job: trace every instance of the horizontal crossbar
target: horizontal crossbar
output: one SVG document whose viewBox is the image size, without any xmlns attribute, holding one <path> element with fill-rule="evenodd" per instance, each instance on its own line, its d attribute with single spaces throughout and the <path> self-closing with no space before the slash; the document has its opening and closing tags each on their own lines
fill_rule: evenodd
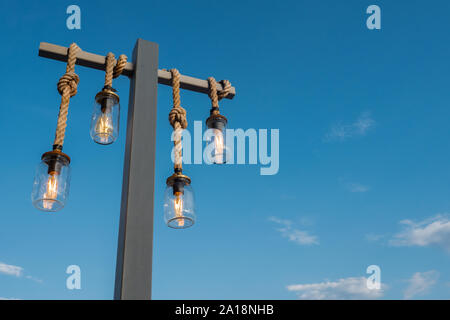
<svg viewBox="0 0 450 320">
<path fill-rule="evenodd" d="M 77 59 L 76 64 L 82 66 L 99 70 L 105 70 L 105 56 L 95 54 L 80 50 L 77 54 Z M 67 58 L 68 48 L 61 46 L 44 42 L 41 42 L 39 48 L 39 56 L 60 61 L 66 62 Z M 184 75 L 181 75 L 180 82 L 180 87 L 183 89 L 207 94 L 209 91 L 209 85 L 207 80 L 200 79 Z M 171 72 L 163 70 L 158 70 L 158 83 L 171 86 Z M 132 63 L 128 62 L 123 70 L 122 75 L 130 77 L 133 75 L 134 67 Z M 235 87 L 232 87 L 230 92 L 226 98 L 231 99 L 236 95 Z M 217 82 L 217 90 L 222 90 L 223 88 L 221 84 Z"/>
</svg>

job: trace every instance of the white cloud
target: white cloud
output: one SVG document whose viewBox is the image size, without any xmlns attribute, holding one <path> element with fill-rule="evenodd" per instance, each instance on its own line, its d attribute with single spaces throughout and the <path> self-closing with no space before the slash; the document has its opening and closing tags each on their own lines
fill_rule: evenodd
<svg viewBox="0 0 450 320">
<path fill-rule="evenodd" d="M 363 277 L 348 277 L 350 278 L 345 278 L 332 282 L 328 281 L 319 283 L 305 284 L 296 284 L 287 286 L 288 290 L 296 293 L 299 299 L 310 300 L 331 300 L 364 299 L 376 299 L 383 296 L 387 286 L 381 283 L 381 289 L 369 289 L 367 286 L 367 279 Z"/>
<path fill-rule="evenodd" d="M 347 185 L 347 189 L 351 192 L 358 193 L 362 193 L 366 192 L 370 190 L 370 187 L 363 185 L 359 183 L 348 183 Z"/>
<path fill-rule="evenodd" d="M 21 277 L 24 276 L 24 270 L 21 266 L 10 265 L 0 262 L 0 274 L 4 274 L 17 277 Z M 25 278 L 39 283 L 43 283 L 43 280 L 34 277 L 30 275 L 25 275 Z"/>
<path fill-rule="evenodd" d="M 409 286 L 405 289 L 404 294 L 404 299 L 411 299 L 416 296 L 420 295 L 424 295 L 428 293 L 433 285 L 435 285 L 439 277 L 439 273 L 434 270 L 424 272 L 417 272 L 408 280 Z"/>
<path fill-rule="evenodd" d="M 365 235 L 366 240 L 370 242 L 376 242 L 382 240 L 385 236 L 386 235 L 380 234 L 369 233 Z"/>
<path fill-rule="evenodd" d="M 449 214 L 444 215 L 438 215 L 432 218 L 418 222 L 414 222 L 410 220 L 404 220 L 399 222 L 405 227 L 402 231 L 396 234 L 393 239 L 390 240 L 390 244 L 396 246 L 417 246 L 421 247 L 432 246 L 437 246 L 442 248 L 449 252 L 450 252 L 450 225 Z"/>
<path fill-rule="evenodd" d="M 23 268 L 18 266 L 10 265 L 0 262 L 0 273 L 2 273 L 8 275 L 19 277 L 22 276 L 23 272 Z"/>
<path fill-rule="evenodd" d="M 0 297 L 0 300 L 22 300 L 20 299 L 14 298 L 10 298 Z"/>
<path fill-rule="evenodd" d="M 39 279 L 29 275 L 28 274 L 25 278 L 32 280 L 38 283 L 43 283 L 43 280 Z"/>
<path fill-rule="evenodd" d="M 330 131 L 325 137 L 325 141 L 343 141 L 349 138 L 357 136 L 362 136 L 366 135 L 369 130 L 375 125 L 375 121 L 371 117 L 370 112 L 363 112 L 357 119 L 354 123 L 350 124 L 337 124 L 332 127 Z"/>
<path fill-rule="evenodd" d="M 282 236 L 287 238 L 288 240 L 296 243 L 300 245 L 308 245 L 319 244 L 318 238 L 316 236 L 309 234 L 309 232 L 297 229 L 293 227 L 293 221 L 280 219 L 276 217 L 270 217 L 269 220 L 278 224 L 282 226 L 276 229 Z"/>
</svg>

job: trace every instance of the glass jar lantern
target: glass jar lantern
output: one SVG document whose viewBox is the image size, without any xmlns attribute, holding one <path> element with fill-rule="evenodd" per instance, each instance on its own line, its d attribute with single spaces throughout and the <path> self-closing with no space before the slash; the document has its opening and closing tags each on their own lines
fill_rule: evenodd
<svg viewBox="0 0 450 320">
<path fill-rule="evenodd" d="M 207 145 L 205 150 L 207 153 L 207 158 L 210 163 L 218 164 L 222 164 L 226 163 L 227 159 L 226 136 L 226 132 L 227 118 L 219 114 L 215 115 L 211 115 L 206 121 L 206 123 L 208 130 L 205 135 Z"/>
<path fill-rule="evenodd" d="M 54 212 L 62 209 L 65 205 L 68 197 L 70 185 L 70 157 L 58 150 L 53 150 L 42 155 L 41 161 L 37 168 L 33 186 L 32 197 L 32 203 L 38 210 L 49 212 Z"/>
<path fill-rule="evenodd" d="M 95 100 L 94 108 L 91 121 L 90 132 L 91 137 L 97 144 L 107 145 L 112 143 L 117 139 L 119 132 L 119 118 L 120 112 L 119 97 L 114 91 L 114 89 L 105 89 L 105 88 L 96 95 Z"/>
<path fill-rule="evenodd" d="M 172 228 L 178 229 L 182 229 L 190 227 L 195 223 L 196 218 L 194 204 L 194 196 L 190 178 L 184 175 L 176 173 L 168 178 L 166 182 L 167 186 L 165 191 L 164 200 L 164 218 L 167 225 Z"/>
</svg>

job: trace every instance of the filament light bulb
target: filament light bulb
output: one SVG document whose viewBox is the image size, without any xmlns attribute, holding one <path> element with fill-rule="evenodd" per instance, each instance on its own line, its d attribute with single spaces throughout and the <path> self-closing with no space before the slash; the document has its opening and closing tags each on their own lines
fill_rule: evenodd
<svg viewBox="0 0 450 320">
<path fill-rule="evenodd" d="M 227 159 L 226 136 L 226 131 L 227 119 L 223 115 L 217 114 L 212 114 L 206 121 L 207 126 L 210 131 L 207 135 L 207 143 L 208 157 L 211 162 L 217 164 L 221 164 L 225 163 Z"/>
<path fill-rule="evenodd" d="M 96 124 L 95 127 L 95 133 L 98 138 L 100 143 L 104 144 L 108 143 L 109 139 L 113 134 L 113 121 L 111 112 L 104 112 L 98 119 Z"/>
<path fill-rule="evenodd" d="M 215 163 L 219 164 L 224 162 L 224 150 L 225 146 L 224 141 L 224 137 L 222 131 L 218 129 L 214 129 L 214 141 L 215 151 L 214 153 Z"/>
<path fill-rule="evenodd" d="M 179 227 L 183 227 L 184 226 L 183 209 L 183 205 L 182 192 L 175 192 L 174 207 L 175 214 L 177 218 Z"/>
<path fill-rule="evenodd" d="M 46 191 L 43 197 L 43 205 L 44 209 L 51 210 L 55 201 L 57 197 L 58 192 L 58 181 L 57 174 L 55 173 L 50 173 L 48 178 L 47 183 Z"/>
</svg>

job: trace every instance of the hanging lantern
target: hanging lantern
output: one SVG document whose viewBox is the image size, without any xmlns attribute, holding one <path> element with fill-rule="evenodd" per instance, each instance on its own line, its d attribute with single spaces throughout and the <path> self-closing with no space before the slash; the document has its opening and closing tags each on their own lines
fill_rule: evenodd
<svg viewBox="0 0 450 320">
<path fill-rule="evenodd" d="M 54 212 L 63 208 L 68 198 L 70 183 L 70 158 L 68 156 L 57 149 L 43 154 L 41 163 L 38 165 L 33 186 L 32 197 L 32 202 L 35 207 L 43 211 Z"/>
<path fill-rule="evenodd" d="M 182 146 L 181 142 L 182 130 L 187 128 L 186 110 L 180 106 L 180 75 L 177 69 L 171 69 L 172 78 L 173 100 L 173 107 L 169 114 L 169 121 L 174 131 L 174 174 L 166 180 L 166 188 L 164 196 L 164 218 L 167 225 L 172 228 L 179 229 L 183 229 L 191 226 L 195 223 L 196 215 L 195 217 L 194 198 L 193 191 L 191 185 L 191 179 L 182 173 Z"/>
<path fill-rule="evenodd" d="M 120 55 L 118 62 L 111 52 L 106 55 L 105 82 L 103 89 L 95 97 L 95 102 L 91 120 L 90 135 L 94 142 L 99 144 L 106 145 L 113 143 L 117 138 L 119 134 L 120 107 L 119 102 L 119 95 L 115 92 L 117 92 L 112 86 L 112 80 L 120 75 L 125 67 L 127 59 L 126 55 Z"/>
<path fill-rule="evenodd" d="M 79 80 L 78 75 L 74 72 L 76 57 L 79 47 L 73 42 L 69 48 L 66 72 L 60 79 L 57 86 L 58 90 L 61 95 L 61 101 L 54 143 L 53 150 L 42 154 L 41 161 L 37 168 L 32 191 L 32 202 L 35 207 L 40 210 L 50 212 L 54 212 L 62 209 L 65 205 L 68 197 L 70 184 L 70 157 L 62 152 L 65 135 L 70 98 L 74 96 L 77 92 L 77 87 Z"/>
<path fill-rule="evenodd" d="M 216 164 L 222 164 L 226 163 L 227 159 L 226 148 L 226 132 L 227 118 L 222 115 L 218 114 L 211 114 L 211 116 L 206 120 L 206 124 L 208 128 L 208 131 L 205 135 L 208 150 L 206 149 L 208 155 L 210 155 L 210 162 Z"/>
<path fill-rule="evenodd" d="M 195 217 L 194 198 L 193 190 L 191 186 L 191 181 L 189 177 L 180 173 L 175 173 L 167 179 L 166 184 L 167 185 L 164 196 L 164 218 L 167 225 L 172 228 L 179 229 L 187 228 L 191 226 L 195 223 L 196 215 Z"/>
<path fill-rule="evenodd" d="M 107 145 L 112 143 L 117 139 L 119 132 L 119 122 L 120 110 L 119 97 L 113 88 L 106 87 L 96 95 L 90 130 L 90 137 L 97 143 Z"/>
<path fill-rule="evenodd" d="M 217 87 L 215 79 L 212 77 L 208 77 L 209 87 L 209 97 L 210 97 L 212 106 L 210 112 L 210 116 L 206 121 L 206 123 L 208 130 L 205 134 L 205 137 L 207 145 L 205 150 L 208 163 L 223 164 L 227 162 L 226 126 L 228 121 L 226 117 L 220 114 L 219 107 L 219 100 L 220 100 L 227 96 L 231 88 L 231 83 L 226 80 L 222 80 L 223 87 L 224 89 L 217 93 Z"/>
</svg>

